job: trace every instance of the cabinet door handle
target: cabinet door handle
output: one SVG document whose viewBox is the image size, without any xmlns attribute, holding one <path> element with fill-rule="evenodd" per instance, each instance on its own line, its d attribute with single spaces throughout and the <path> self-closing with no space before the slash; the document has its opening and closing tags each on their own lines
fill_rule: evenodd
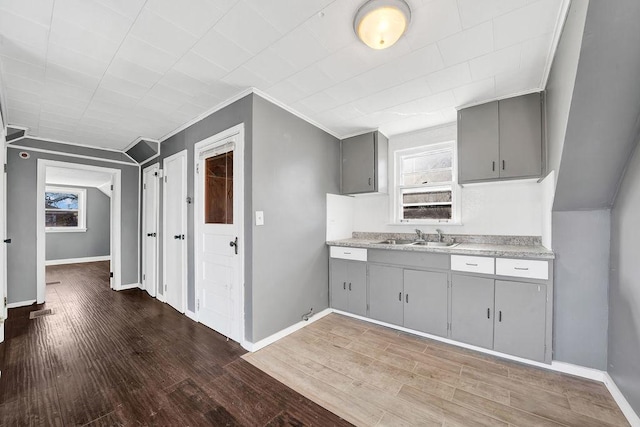
<svg viewBox="0 0 640 427">
<path fill-rule="evenodd" d="M 487 311 L 487 318 L 490 319 L 490 308 L 488 308 Z"/>
<path fill-rule="evenodd" d="M 402 296 L 402 292 L 400 292 L 399 295 L 399 301 L 402 301 L 402 297 L 400 296 Z"/>
<path fill-rule="evenodd" d="M 502 170 L 505 170 L 506 162 L 505 160 L 502 160 Z"/>
<path fill-rule="evenodd" d="M 499 322 L 503 321 L 502 320 L 502 313 L 503 312 L 499 311 Z"/>
<path fill-rule="evenodd" d="M 472 266 L 476 267 L 479 265 L 476 263 L 464 263 L 468 266 Z"/>
<path fill-rule="evenodd" d="M 522 267 L 514 267 L 515 271 L 516 270 L 528 271 L 529 269 L 530 268 Z"/>
<path fill-rule="evenodd" d="M 352 284 L 350 281 L 349 286 L 349 291 L 353 290 L 352 289 Z"/>
<path fill-rule="evenodd" d="M 408 294 L 405 294 L 405 300 L 407 304 L 408 302 L 409 298 Z"/>
<path fill-rule="evenodd" d="M 346 282 L 343 282 L 343 290 L 346 290 Z"/>
<path fill-rule="evenodd" d="M 492 164 L 492 171 L 495 171 L 495 161 L 493 161 Z"/>
<path fill-rule="evenodd" d="M 368 178 L 368 185 L 371 186 L 372 182 L 372 178 Z"/>
</svg>

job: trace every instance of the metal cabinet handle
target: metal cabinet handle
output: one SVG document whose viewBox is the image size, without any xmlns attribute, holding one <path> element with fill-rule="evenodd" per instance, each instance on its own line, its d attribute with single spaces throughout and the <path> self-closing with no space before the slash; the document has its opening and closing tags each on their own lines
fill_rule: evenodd
<svg viewBox="0 0 640 427">
<path fill-rule="evenodd" d="M 505 170 L 506 162 L 505 160 L 502 160 L 502 170 Z"/>
<path fill-rule="evenodd" d="M 529 269 L 530 268 L 520 267 L 514 267 L 515 271 L 516 270 L 528 271 Z"/>
<path fill-rule="evenodd" d="M 490 319 L 490 308 L 488 308 L 487 311 L 487 318 Z"/>
<path fill-rule="evenodd" d="M 503 312 L 499 311 L 499 322 L 503 321 L 502 320 L 502 313 Z"/>
<path fill-rule="evenodd" d="M 343 282 L 343 290 L 346 290 L 346 282 Z"/>
<path fill-rule="evenodd" d="M 492 171 L 495 171 L 495 161 L 492 161 Z"/>
<path fill-rule="evenodd" d="M 232 241 L 229 243 L 231 247 L 234 247 L 236 256 L 238 253 L 238 237 L 236 237 L 234 241 Z"/>
<path fill-rule="evenodd" d="M 408 303 L 409 301 L 409 295 L 407 294 L 405 294 L 405 302 Z"/>
<path fill-rule="evenodd" d="M 399 295 L 399 301 L 402 301 L 402 292 L 400 292 Z"/>
<path fill-rule="evenodd" d="M 349 291 L 353 290 L 352 289 L 352 284 L 350 281 L 349 286 Z"/>
<path fill-rule="evenodd" d="M 479 265 L 476 263 L 464 263 L 468 266 L 472 266 L 476 267 Z"/>
<path fill-rule="evenodd" d="M 371 186 L 372 182 L 372 178 L 368 178 L 368 185 Z"/>
</svg>

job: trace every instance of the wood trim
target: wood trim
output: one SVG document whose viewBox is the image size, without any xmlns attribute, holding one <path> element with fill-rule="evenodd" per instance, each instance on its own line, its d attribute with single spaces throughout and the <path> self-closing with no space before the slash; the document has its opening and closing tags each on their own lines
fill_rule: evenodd
<svg viewBox="0 0 640 427">
<path fill-rule="evenodd" d="M 111 261 L 111 255 L 107 255 L 105 256 L 86 257 L 78 258 L 74 258 L 51 260 L 46 260 L 45 263 L 46 266 L 59 265 L 71 264 L 82 263 L 94 262 L 105 261 Z"/>
</svg>

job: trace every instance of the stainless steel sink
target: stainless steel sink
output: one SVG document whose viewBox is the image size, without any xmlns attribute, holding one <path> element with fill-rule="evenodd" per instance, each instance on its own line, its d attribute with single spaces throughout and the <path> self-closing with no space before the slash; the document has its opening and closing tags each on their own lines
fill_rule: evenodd
<svg viewBox="0 0 640 427">
<path fill-rule="evenodd" d="M 378 244 L 393 245 L 409 245 L 414 243 L 414 240 L 393 239 L 388 239 L 383 241 L 377 242 Z"/>
<path fill-rule="evenodd" d="M 429 242 L 420 241 L 416 242 L 414 242 L 410 245 L 418 246 L 433 247 L 452 247 L 458 245 L 458 243 L 438 242 Z"/>
</svg>

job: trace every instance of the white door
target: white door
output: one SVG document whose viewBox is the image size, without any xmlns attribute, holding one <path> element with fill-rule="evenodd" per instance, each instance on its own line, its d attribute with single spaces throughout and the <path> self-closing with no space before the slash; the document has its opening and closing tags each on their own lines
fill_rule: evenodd
<svg viewBox="0 0 640 427">
<path fill-rule="evenodd" d="M 196 145 L 196 191 L 195 217 L 196 229 L 195 238 L 196 276 L 197 314 L 199 322 L 238 342 L 243 341 L 243 203 L 243 138 L 242 127 L 237 127 L 223 134 L 217 135 Z"/>
<path fill-rule="evenodd" d="M 187 225 L 186 220 L 187 211 L 186 150 L 184 150 L 163 160 L 164 177 L 163 204 L 163 232 L 164 240 L 163 263 L 164 297 L 165 301 L 177 310 L 184 313 L 185 309 L 187 273 L 186 253 L 187 249 L 186 242 Z"/>
<path fill-rule="evenodd" d="M 6 244 L 0 241 L 0 342 L 4 342 L 4 322 L 7 317 L 7 285 L 6 262 Z M 0 170 L 0 238 L 3 242 L 6 238 L 6 173 Z M 0 165 L 4 165 L 6 161 L 5 130 L 4 126 L 0 117 Z"/>
<path fill-rule="evenodd" d="M 143 169 L 143 231 L 142 235 L 143 243 L 142 277 L 143 287 L 151 296 L 156 297 L 157 282 L 158 236 L 158 184 L 159 166 L 156 164 Z"/>
</svg>

